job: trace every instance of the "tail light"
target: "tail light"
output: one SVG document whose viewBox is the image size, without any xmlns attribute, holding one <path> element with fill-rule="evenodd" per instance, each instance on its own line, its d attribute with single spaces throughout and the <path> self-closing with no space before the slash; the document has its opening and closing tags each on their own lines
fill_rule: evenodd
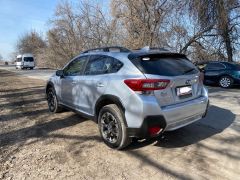
<svg viewBox="0 0 240 180">
<path fill-rule="evenodd" d="M 128 80 L 124 80 L 124 82 L 128 87 L 134 91 L 147 91 L 160 90 L 165 89 L 168 85 L 170 81 L 171 80 L 159 79 L 126 79 Z"/>
<path fill-rule="evenodd" d="M 200 72 L 199 79 L 199 81 L 202 85 L 204 81 L 204 73 Z"/>
</svg>

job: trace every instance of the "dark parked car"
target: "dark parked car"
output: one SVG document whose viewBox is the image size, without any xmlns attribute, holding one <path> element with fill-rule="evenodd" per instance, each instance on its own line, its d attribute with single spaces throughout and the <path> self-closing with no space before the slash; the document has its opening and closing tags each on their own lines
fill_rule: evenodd
<svg viewBox="0 0 240 180">
<path fill-rule="evenodd" d="M 214 61 L 216 62 L 209 62 L 207 63 L 201 68 L 203 73 L 204 73 L 204 82 L 208 84 L 211 83 L 218 83 L 221 87 L 226 88 L 228 88 L 235 84 L 240 84 L 240 64 L 235 63 L 231 62 L 223 62 L 217 61 L 219 62 Z"/>
</svg>

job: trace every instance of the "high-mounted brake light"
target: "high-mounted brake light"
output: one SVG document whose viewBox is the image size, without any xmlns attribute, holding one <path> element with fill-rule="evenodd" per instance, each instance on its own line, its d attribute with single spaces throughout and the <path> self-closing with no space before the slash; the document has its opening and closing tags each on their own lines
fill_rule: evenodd
<svg viewBox="0 0 240 180">
<path fill-rule="evenodd" d="M 144 61 L 149 61 L 151 59 L 149 57 L 145 57 L 141 59 Z"/>
<path fill-rule="evenodd" d="M 128 80 L 124 80 L 124 83 L 130 88 L 134 91 L 143 91 L 160 90 L 165 89 L 168 85 L 170 81 L 171 80 L 161 79 L 126 79 Z"/>
</svg>

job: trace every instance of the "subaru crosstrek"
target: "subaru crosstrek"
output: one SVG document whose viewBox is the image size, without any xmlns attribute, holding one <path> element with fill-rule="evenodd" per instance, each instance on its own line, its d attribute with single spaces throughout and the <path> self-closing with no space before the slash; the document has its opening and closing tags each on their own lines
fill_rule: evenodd
<svg viewBox="0 0 240 180">
<path fill-rule="evenodd" d="M 67 108 L 93 119 L 98 123 L 100 133 L 103 140 L 106 144 L 112 148 L 121 149 L 127 146 L 131 141 L 133 137 L 145 139 L 157 136 L 163 132 L 177 129 L 199 120 L 206 115 L 208 104 L 208 93 L 203 84 L 203 77 L 197 68 L 189 61 L 185 55 L 168 51 L 153 49 L 146 50 L 131 51 L 121 47 L 108 47 L 89 50 L 82 53 L 69 62 L 62 70 L 58 70 L 49 80 L 46 87 L 46 95 L 50 112 L 60 112 L 63 108 Z"/>
</svg>

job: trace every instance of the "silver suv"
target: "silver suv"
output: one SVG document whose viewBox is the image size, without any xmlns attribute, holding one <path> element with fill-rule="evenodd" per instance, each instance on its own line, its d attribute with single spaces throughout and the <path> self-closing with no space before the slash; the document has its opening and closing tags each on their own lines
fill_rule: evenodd
<svg viewBox="0 0 240 180">
<path fill-rule="evenodd" d="M 185 55 L 168 51 L 161 49 L 148 49 L 133 51 L 120 47 L 108 47 L 89 50 L 82 53 L 69 62 L 62 70 L 58 70 L 49 80 L 46 87 L 46 94 L 50 112 L 60 112 L 64 107 L 75 111 L 94 120 L 98 123 L 100 133 L 103 140 L 106 144 L 112 148 L 121 149 L 127 146 L 131 141 L 133 137 L 140 138 L 148 138 L 157 136 L 163 132 L 177 129 L 201 119 L 206 113 L 208 105 L 208 93 L 206 89 L 203 85 L 203 77 L 197 68 L 189 61 Z"/>
</svg>

